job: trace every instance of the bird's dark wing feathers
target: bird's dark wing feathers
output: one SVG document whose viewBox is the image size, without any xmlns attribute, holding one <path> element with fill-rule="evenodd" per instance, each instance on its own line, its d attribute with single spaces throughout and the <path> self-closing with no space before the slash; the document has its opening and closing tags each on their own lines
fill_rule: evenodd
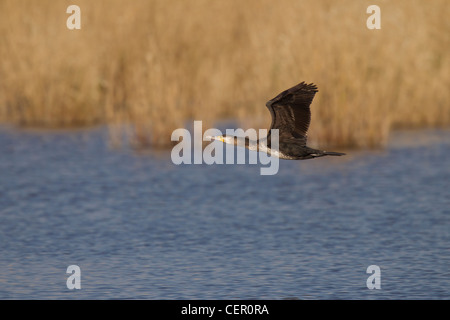
<svg viewBox="0 0 450 320">
<path fill-rule="evenodd" d="M 297 139 L 300 144 L 306 145 L 307 133 L 310 123 L 311 118 L 310 105 L 316 92 L 318 92 L 317 87 L 313 84 L 307 84 L 303 82 L 289 89 L 284 91 L 274 98 L 268 101 L 266 104 L 271 113 L 272 119 L 271 129 L 279 129 L 279 139 Z M 268 139 L 270 139 L 270 131 L 269 133 Z"/>
</svg>

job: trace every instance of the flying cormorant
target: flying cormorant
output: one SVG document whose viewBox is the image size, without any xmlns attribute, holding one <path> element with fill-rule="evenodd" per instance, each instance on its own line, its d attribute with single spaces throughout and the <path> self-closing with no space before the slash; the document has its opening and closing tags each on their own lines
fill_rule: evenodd
<svg viewBox="0 0 450 320">
<path fill-rule="evenodd" d="M 272 117 L 271 127 L 267 137 L 253 141 L 246 137 L 245 138 L 228 135 L 209 137 L 211 139 L 218 140 L 228 144 L 232 144 L 245 147 L 251 150 L 264 152 L 282 159 L 295 160 L 302 160 L 326 156 L 341 156 L 345 153 L 323 151 L 314 149 L 306 146 L 307 138 L 307 133 L 311 119 L 310 105 L 315 95 L 318 91 L 316 85 L 302 82 L 301 83 L 289 89 L 284 91 L 266 103 Z M 273 129 L 278 129 L 279 137 L 279 141 L 278 152 L 272 147 L 271 138 Z"/>
</svg>

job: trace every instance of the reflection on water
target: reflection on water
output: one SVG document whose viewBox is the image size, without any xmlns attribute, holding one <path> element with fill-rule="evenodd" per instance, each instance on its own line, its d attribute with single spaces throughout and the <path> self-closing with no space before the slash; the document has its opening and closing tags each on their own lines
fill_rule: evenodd
<svg viewBox="0 0 450 320">
<path fill-rule="evenodd" d="M 94 130 L 75 132 L 34 132 L 14 131 L 3 128 L 0 133 L 0 298 L 50 299 L 107 299 L 111 298 L 176 299 L 418 299 L 450 299 L 450 264 L 449 231 L 450 131 L 424 131 L 399 134 L 385 151 L 351 152 L 345 157 L 333 157 L 304 161 L 280 161 L 280 172 L 274 176 L 261 176 L 257 165 L 172 165 L 169 152 L 136 154 L 127 150 L 112 150 L 107 147 L 104 130 Z M 81 290 L 67 290 L 65 269 L 72 263 L 81 267 Z M 381 290 L 369 290 L 366 286 L 368 265 L 378 265 L 381 269 Z"/>
</svg>

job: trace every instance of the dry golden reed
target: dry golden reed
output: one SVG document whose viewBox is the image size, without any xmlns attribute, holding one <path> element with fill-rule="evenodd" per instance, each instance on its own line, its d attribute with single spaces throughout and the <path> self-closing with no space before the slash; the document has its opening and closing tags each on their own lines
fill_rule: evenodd
<svg viewBox="0 0 450 320">
<path fill-rule="evenodd" d="M 450 7 L 447 0 L 415 1 L 410 0 L 376 1 L 381 9 L 381 30 L 368 30 L 366 8 L 374 1 L 356 0 L 277 0 L 124 0 L 66 1 L 42 0 L 0 0 L 0 121 L 24 126 L 61 127 L 108 124 L 114 137 L 119 128 L 131 128 L 132 141 L 140 145 L 169 146 L 171 132 L 196 120 L 203 120 L 204 129 L 214 126 L 221 119 L 235 119 L 244 128 L 269 128 L 271 116 L 264 106 L 265 102 L 283 90 L 302 81 L 313 82 L 320 88 L 312 106 L 313 119 L 309 136 L 312 144 L 354 147 L 375 147 L 384 145 L 391 128 L 448 125 L 450 121 L 449 95 Z M 81 30 L 68 30 L 66 7 L 76 3 L 81 9 Z"/>
</svg>

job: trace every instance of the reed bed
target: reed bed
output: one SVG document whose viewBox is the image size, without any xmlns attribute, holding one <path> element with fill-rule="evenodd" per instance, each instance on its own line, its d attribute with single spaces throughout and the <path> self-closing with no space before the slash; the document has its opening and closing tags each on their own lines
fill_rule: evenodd
<svg viewBox="0 0 450 320">
<path fill-rule="evenodd" d="M 196 120 L 203 120 L 203 128 L 213 127 L 221 119 L 234 119 L 244 128 L 269 128 L 271 117 L 263 104 L 283 90 L 302 81 L 318 84 L 319 91 L 312 105 L 313 120 L 309 135 L 312 144 L 347 147 L 383 147 L 391 129 L 401 127 L 447 126 L 450 122 L 449 94 L 450 8 L 447 0 L 417 1 L 408 0 L 376 1 L 381 9 L 381 30 L 369 30 L 366 26 L 366 9 L 374 1 L 356 0 L 331 1 L 271 0 L 135 0 L 131 1 L 107 0 L 86 1 L 20 0 L 0 0 L 0 122 L 28 126 L 52 128 L 107 124 L 111 129 L 111 141 L 119 141 L 125 127 L 130 129 L 128 135 L 133 143 L 142 146 L 167 147 L 173 130 Z M 81 30 L 67 30 L 66 25 L 66 7 L 76 3 L 81 9 Z"/>
</svg>

